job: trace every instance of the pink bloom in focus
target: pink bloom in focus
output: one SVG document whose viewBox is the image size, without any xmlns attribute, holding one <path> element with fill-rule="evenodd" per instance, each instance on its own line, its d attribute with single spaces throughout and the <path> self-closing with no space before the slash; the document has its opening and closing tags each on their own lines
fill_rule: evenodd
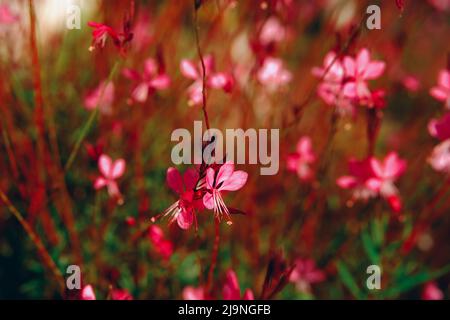
<svg viewBox="0 0 450 320">
<path fill-rule="evenodd" d="M 91 285 L 87 285 L 85 286 L 84 286 L 81 292 L 81 299 L 84 300 L 96 300 L 96 297 L 92 286 Z"/>
<path fill-rule="evenodd" d="M 110 37 L 113 41 L 113 43 L 117 46 L 120 42 L 119 38 L 119 34 L 112 28 L 104 24 L 100 23 L 92 22 L 88 22 L 88 26 L 94 28 L 92 32 L 92 43 L 90 47 L 89 46 L 89 51 L 93 51 L 96 48 L 104 48 L 107 38 Z"/>
<path fill-rule="evenodd" d="M 184 300 L 207 300 L 207 297 L 205 291 L 203 287 L 196 287 L 188 286 L 184 288 L 182 294 Z"/>
<path fill-rule="evenodd" d="M 435 282 L 429 282 L 424 285 L 422 292 L 422 300 L 442 300 L 444 297 L 443 293 L 436 284 Z"/>
<path fill-rule="evenodd" d="M 163 259 L 168 260 L 171 256 L 173 253 L 173 245 L 171 241 L 165 239 L 163 231 L 161 228 L 155 225 L 151 225 L 149 228 L 148 232 L 148 236 L 150 240 L 153 245 L 155 250 Z"/>
<path fill-rule="evenodd" d="M 113 82 L 102 81 L 98 87 L 86 95 L 84 99 L 84 104 L 87 110 L 94 110 L 97 106 L 101 113 L 107 115 L 111 115 L 112 111 L 111 107 L 114 100 L 114 94 L 115 90 Z"/>
<path fill-rule="evenodd" d="M 261 44 L 266 46 L 276 42 L 280 42 L 285 39 L 286 33 L 285 28 L 281 25 L 280 21 L 275 17 L 270 17 L 264 24 L 262 28 L 259 36 L 259 40 Z"/>
<path fill-rule="evenodd" d="M 241 293 L 237 277 L 234 271 L 229 269 L 226 273 L 226 281 L 224 285 L 222 293 L 223 295 L 223 299 L 226 300 L 254 300 L 254 296 L 252 291 L 249 289 L 246 290 L 241 299 Z"/>
<path fill-rule="evenodd" d="M 437 86 L 431 88 L 430 93 L 431 96 L 440 101 L 444 102 L 446 108 L 450 110 L 450 71 L 448 70 L 441 70 L 439 73 Z"/>
<path fill-rule="evenodd" d="M 450 174 L 450 139 L 448 139 L 435 146 L 428 160 L 429 164 L 431 165 L 434 170 L 445 173 Z"/>
<path fill-rule="evenodd" d="M 147 58 L 144 63 L 144 69 L 141 75 L 135 70 L 127 68 L 123 70 L 123 75 L 129 79 L 133 80 L 137 84 L 133 90 L 131 95 L 134 101 L 141 102 L 141 103 L 146 101 L 149 94 L 157 90 L 162 90 L 168 88 L 170 84 L 170 78 L 166 73 L 158 71 L 158 66 L 156 60 L 151 58 Z"/>
<path fill-rule="evenodd" d="M 326 274 L 322 271 L 316 268 L 315 261 L 311 259 L 304 259 L 300 258 L 295 261 L 295 267 L 290 276 L 290 281 L 295 283 L 298 290 L 305 293 L 310 293 L 312 284 L 323 282 L 326 278 Z"/>
<path fill-rule="evenodd" d="M 441 119 L 433 119 L 429 122 L 428 126 L 428 130 L 431 136 L 437 138 L 442 141 L 450 138 L 450 113 L 446 113 Z"/>
<path fill-rule="evenodd" d="M 305 136 L 300 138 L 297 144 L 296 148 L 296 152 L 289 155 L 287 159 L 287 167 L 289 171 L 296 172 L 300 180 L 310 180 L 313 176 L 313 172 L 311 166 L 316 160 L 316 156 L 312 149 L 312 143 L 309 137 Z"/>
<path fill-rule="evenodd" d="M 196 81 L 188 88 L 189 102 L 190 106 L 201 104 L 203 99 L 202 93 L 203 79 L 203 72 L 201 62 L 197 67 L 193 61 L 187 59 L 183 59 L 180 64 L 181 72 L 185 77 Z M 211 55 L 206 55 L 203 60 L 205 67 L 206 83 L 206 87 L 217 89 L 221 89 L 228 93 L 231 92 L 234 85 L 234 79 L 230 74 L 222 72 L 215 72 L 214 59 Z"/>
<path fill-rule="evenodd" d="M 107 154 L 103 154 L 99 157 L 98 164 L 99 170 L 102 175 L 95 180 L 94 184 L 94 188 L 97 190 L 102 188 L 107 187 L 108 192 L 111 197 L 118 198 L 121 202 L 122 197 L 117 184 L 116 180 L 124 174 L 126 165 L 125 160 L 120 159 L 113 161 Z"/>
<path fill-rule="evenodd" d="M 219 220 L 224 214 L 228 224 L 232 224 L 229 211 L 224 202 L 222 196 L 222 192 L 227 191 L 236 191 L 242 188 L 246 183 L 248 176 L 246 172 L 239 170 L 234 172 L 234 165 L 232 161 L 228 161 L 221 166 L 217 173 L 215 172 L 213 168 L 208 168 L 206 172 L 206 186 L 207 192 L 203 197 L 203 203 L 206 208 L 213 209 L 216 216 Z"/>
<path fill-rule="evenodd" d="M 276 91 L 280 87 L 291 81 L 292 75 L 289 71 L 284 68 L 282 60 L 277 58 L 269 57 L 264 60 L 263 64 L 258 71 L 257 78 L 261 84 L 267 87 L 270 92 Z"/>
<path fill-rule="evenodd" d="M 360 50 L 360 51 L 355 59 L 349 56 L 344 57 L 343 63 L 345 70 L 346 77 L 350 79 L 344 86 L 343 91 L 346 96 L 363 101 L 370 98 L 371 94 L 367 82 L 369 80 L 373 80 L 381 76 L 385 69 L 385 63 L 381 61 L 371 60 L 369 50 L 365 48 Z"/>
<path fill-rule="evenodd" d="M 191 168 L 187 169 L 182 178 L 180 172 L 175 168 L 171 167 L 168 168 L 166 178 L 168 186 L 179 195 L 179 200 L 170 206 L 163 214 L 166 215 L 171 216 L 170 221 L 172 222 L 176 220 L 179 227 L 185 230 L 189 229 L 194 221 L 195 217 L 195 209 L 199 209 L 201 205 L 200 201 L 194 200 L 194 189 L 199 178 L 198 173 L 195 169 Z"/>
<path fill-rule="evenodd" d="M 123 289 L 113 289 L 111 292 L 111 299 L 114 300 L 133 300 L 133 298 L 132 296 L 127 290 Z"/>
<path fill-rule="evenodd" d="M 18 21 L 19 20 L 19 16 L 17 15 L 12 13 L 9 6 L 5 4 L 1 4 L 3 5 L 0 5 L 0 24 L 11 24 Z"/>
</svg>

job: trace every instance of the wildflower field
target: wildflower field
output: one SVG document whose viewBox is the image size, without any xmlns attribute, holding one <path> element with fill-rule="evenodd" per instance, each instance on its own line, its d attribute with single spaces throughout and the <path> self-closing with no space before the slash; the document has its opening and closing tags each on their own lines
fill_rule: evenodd
<svg viewBox="0 0 450 320">
<path fill-rule="evenodd" d="M 194 299 L 198 300 L 309 299 L 449 299 L 450 289 L 450 0 L 399 1 L 319 0 L 119 0 L 0 0 L 0 299 Z"/>
</svg>

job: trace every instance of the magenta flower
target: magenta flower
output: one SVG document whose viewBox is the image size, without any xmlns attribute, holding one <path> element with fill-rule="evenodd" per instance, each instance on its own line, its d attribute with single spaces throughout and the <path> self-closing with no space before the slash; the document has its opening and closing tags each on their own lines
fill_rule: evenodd
<svg viewBox="0 0 450 320">
<path fill-rule="evenodd" d="M 300 291 L 306 293 L 310 293 L 312 284 L 323 282 L 326 278 L 326 274 L 322 271 L 316 268 L 315 260 L 310 259 L 306 259 L 298 258 L 295 262 L 295 266 L 290 276 L 289 280 L 296 284 L 296 288 Z"/>
<path fill-rule="evenodd" d="M 127 68 L 123 69 L 123 75 L 137 84 L 133 90 L 131 95 L 133 100 L 141 103 L 146 101 L 149 94 L 150 94 L 156 90 L 162 90 L 168 88 L 170 85 L 170 79 L 168 75 L 162 71 L 158 71 L 158 65 L 155 59 L 149 58 L 144 61 L 144 70 L 141 74 L 135 70 Z"/>
<path fill-rule="evenodd" d="M 450 113 L 446 113 L 441 119 L 433 119 L 429 122 L 428 126 L 428 130 L 431 136 L 437 138 L 442 141 L 450 138 Z"/>
<path fill-rule="evenodd" d="M 0 24 L 11 24 L 16 22 L 19 20 L 19 16 L 17 14 L 13 14 L 10 9 L 10 8 L 7 4 L 4 4 L 0 5 Z"/>
<path fill-rule="evenodd" d="M 114 100 L 114 96 L 115 90 L 114 84 L 111 82 L 104 81 L 99 84 L 97 88 L 87 94 L 84 99 L 84 104 L 86 109 L 91 110 L 98 108 L 101 113 L 107 115 L 111 115 L 112 111 L 111 107 Z"/>
<path fill-rule="evenodd" d="M 450 139 L 448 139 L 435 146 L 428 160 L 429 164 L 431 165 L 433 169 L 439 172 L 441 172 L 449 174 L 450 172 Z"/>
<path fill-rule="evenodd" d="M 345 70 L 345 74 L 350 80 L 345 83 L 343 90 L 344 94 L 348 97 L 364 101 L 371 98 L 371 94 L 367 82 L 369 80 L 373 80 L 381 76 L 385 69 L 385 62 L 379 61 L 371 60 L 369 50 L 365 48 L 360 50 L 356 58 L 355 59 L 349 56 L 344 57 L 343 63 Z"/>
<path fill-rule="evenodd" d="M 257 80 L 269 90 L 267 91 L 274 92 L 280 87 L 288 83 L 292 78 L 292 74 L 288 70 L 284 68 L 282 60 L 277 58 L 269 57 L 264 60 L 263 64 L 260 68 L 257 73 Z"/>
<path fill-rule="evenodd" d="M 240 170 L 238 171 L 234 171 L 234 165 L 232 161 L 228 161 L 221 166 L 217 173 L 215 172 L 213 168 L 208 168 L 206 172 L 206 187 L 207 191 L 203 197 L 203 203 L 206 208 L 213 210 L 217 218 L 221 219 L 223 215 L 227 221 L 227 224 L 232 224 L 229 211 L 222 198 L 222 192 L 229 191 L 236 191 L 242 188 L 246 182 L 249 175 L 245 172 Z"/>
<path fill-rule="evenodd" d="M 194 199 L 195 194 L 194 189 L 199 178 L 198 173 L 195 169 L 191 168 L 186 170 L 182 178 L 180 173 L 176 168 L 170 167 L 167 171 L 166 179 L 168 185 L 173 191 L 179 195 L 179 200 L 177 201 L 164 211 L 163 215 L 171 217 L 169 222 L 177 221 L 178 226 L 182 229 L 186 230 L 190 228 L 195 219 L 195 210 L 201 208 L 201 202 Z"/>
<path fill-rule="evenodd" d="M 182 294 L 184 300 L 207 300 L 207 296 L 205 291 L 203 287 L 196 287 L 188 286 L 184 288 Z"/>
<path fill-rule="evenodd" d="M 374 176 L 374 173 L 371 167 L 370 159 L 358 160 L 351 158 L 348 163 L 348 167 L 349 175 L 338 178 L 336 182 L 338 186 L 344 189 L 353 189 L 353 198 L 366 200 L 370 198 L 375 197 L 377 189 L 370 185 L 366 183 L 368 179 Z"/>
<path fill-rule="evenodd" d="M 443 293 L 436 284 L 435 282 L 429 282 L 424 285 L 422 292 L 422 300 L 442 300 L 444 297 Z"/>
<path fill-rule="evenodd" d="M 130 31 L 130 25 L 129 21 L 124 21 L 123 32 L 118 32 L 109 26 L 105 24 L 94 22 L 88 22 L 88 26 L 94 28 L 92 32 L 92 41 L 89 51 L 92 51 L 97 48 L 103 49 L 109 36 L 112 40 L 114 45 L 124 54 L 125 45 L 133 39 L 133 35 Z"/>
<path fill-rule="evenodd" d="M 102 175 L 95 180 L 94 184 L 94 188 L 97 190 L 106 187 L 110 196 L 114 198 L 118 198 L 120 203 L 122 198 L 116 180 L 124 174 L 126 165 L 125 160 L 120 159 L 113 161 L 107 154 L 102 154 L 99 158 L 98 162 L 98 166 L 99 170 Z"/>
<path fill-rule="evenodd" d="M 272 16 L 266 21 L 261 29 L 259 36 L 259 40 L 262 45 L 267 46 L 273 43 L 279 42 L 283 41 L 286 36 L 286 30 L 281 24 L 278 18 Z"/>
<path fill-rule="evenodd" d="M 148 232 L 148 236 L 150 240 L 150 241 L 153 245 L 155 250 L 164 260 L 168 260 L 171 256 L 173 253 L 173 246 L 172 242 L 166 239 L 165 238 L 163 231 L 161 228 L 155 225 L 151 225 L 149 228 Z"/>
<path fill-rule="evenodd" d="M 92 285 L 89 284 L 84 286 L 81 292 L 81 300 L 96 300 L 96 298 Z"/>
<path fill-rule="evenodd" d="M 312 149 L 312 143 L 310 138 L 306 136 L 300 138 L 297 144 L 296 148 L 296 152 L 288 155 L 287 162 L 287 167 L 289 171 L 296 172 L 300 180 L 306 181 L 311 179 L 314 174 L 310 166 L 316 161 L 316 156 Z"/>
<path fill-rule="evenodd" d="M 123 289 L 113 289 L 111 292 L 111 299 L 114 300 L 133 300 L 133 298 L 132 296 L 127 290 Z"/>
<path fill-rule="evenodd" d="M 230 269 L 226 273 L 226 281 L 223 287 L 222 295 L 224 300 L 254 300 L 254 295 L 251 289 L 246 289 L 241 299 L 241 292 L 238 281 L 237 277 L 234 271 Z"/>
<path fill-rule="evenodd" d="M 199 105 L 202 103 L 202 98 L 203 74 L 200 62 L 197 67 L 193 61 L 187 59 L 183 59 L 180 64 L 181 72 L 185 77 L 196 81 L 188 88 L 189 104 L 190 106 Z M 228 93 L 231 92 L 234 85 L 234 79 L 230 74 L 223 72 L 215 72 L 214 59 L 211 55 L 206 55 L 203 60 L 205 65 L 206 85 L 208 88 L 221 89 Z"/>
<path fill-rule="evenodd" d="M 428 2 L 438 10 L 441 11 L 446 11 L 450 10 L 450 0 L 428 0 Z"/>
<path fill-rule="evenodd" d="M 430 95 L 432 96 L 439 101 L 445 102 L 444 103 L 446 108 L 450 110 L 450 71 L 448 70 L 441 70 L 439 73 L 437 86 L 433 87 L 430 91 Z"/>
</svg>

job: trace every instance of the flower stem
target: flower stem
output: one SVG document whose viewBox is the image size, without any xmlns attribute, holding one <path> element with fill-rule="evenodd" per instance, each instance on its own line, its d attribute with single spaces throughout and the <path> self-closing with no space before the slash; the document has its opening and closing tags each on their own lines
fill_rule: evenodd
<svg viewBox="0 0 450 320">
<path fill-rule="evenodd" d="M 217 263 L 217 259 L 218 255 L 220 240 L 220 222 L 219 218 L 215 217 L 215 237 L 212 255 L 211 263 L 210 268 L 208 273 L 208 277 L 205 291 L 208 292 L 211 286 L 211 285 L 213 278 L 214 270 Z"/>
</svg>

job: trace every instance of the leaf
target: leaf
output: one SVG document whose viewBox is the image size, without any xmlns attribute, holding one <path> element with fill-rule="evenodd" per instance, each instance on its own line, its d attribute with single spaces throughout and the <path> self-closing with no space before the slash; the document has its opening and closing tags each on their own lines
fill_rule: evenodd
<svg viewBox="0 0 450 320">
<path fill-rule="evenodd" d="M 380 260 L 379 248 L 377 246 L 373 241 L 371 236 L 367 230 L 367 229 L 362 232 L 361 236 L 363 244 L 364 249 L 372 264 L 379 264 Z"/>
<path fill-rule="evenodd" d="M 337 267 L 338 273 L 345 286 L 349 289 L 353 296 L 357 298 L 358 299 L 364 299 L 365 295 L 362 293 L 357 284 L 351 273 L 347 267 L 342 261 L 338 261 L 337 263 Z"/>
</svg>

